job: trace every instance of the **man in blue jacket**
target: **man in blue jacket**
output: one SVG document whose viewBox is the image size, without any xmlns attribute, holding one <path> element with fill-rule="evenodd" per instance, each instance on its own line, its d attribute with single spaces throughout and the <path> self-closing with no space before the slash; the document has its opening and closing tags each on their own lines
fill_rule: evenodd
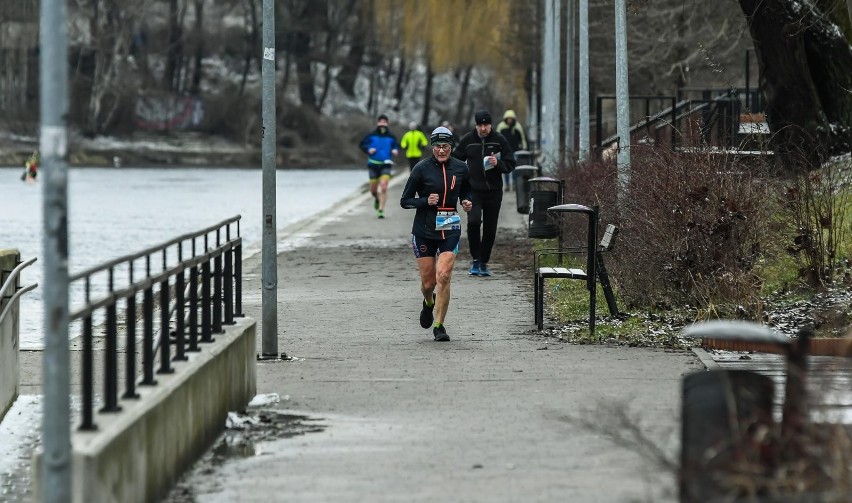
<svg viewBox="0 0 852 503">
<path fill-rule="evenodd" d="M 387 188 L 391 175 L 393 164 L 392 157 L 398 154 L 400 147 L 395 136 L 389 130 L 387 116 L 383 114 L 378 117 L 376 129 L 364 137 L 360 144 L 361 150 L 368 154 L 367 164 L 369 175 L 370 191 L 374 198 L 374 208 L 377 212 L 377 218 L 384 218 L 384 210 L 387 197 Z"/>
<path fill-rule="evenodd" d="M 453 152 L 453 157 L 467 162 L 469 168 L 472 192 L 473 209 L 469 212 L 467 230 L 468 242 L 473 262 L 469 271 L 470 276 L 492 276 L 488 264 L 495 241 L 499 214 L 503 196 L 503 183 L 502 174 L 512 172 L 516 166 L 513 152 L 506 138 L 492 129 L 492 117 L 488 111 L 482 110 L 475 113 L 475 128 L 463 136 Z"/>
<path fill-rule="evenodd" d="M 472 207 L 468 170 L 464 163 L 451 157 L 453 137 L 451 131 L 444 127 L 438 127 L 431 134 L 432 155 L 416 164 L 411 173 L 402 194 L 400 203 L 403 208 L 416 210 L 412 230 L 412 247 L 419 269 L 423 299 L 419 325 L 424 328 L 432 327 L 435 341 L 450 341 L 444 323 L 450 299 L 452 273 L 461 237 L 461 221 L 457 209 L 459 201 L 464 211 L 470 211 Z"/>
</svg>

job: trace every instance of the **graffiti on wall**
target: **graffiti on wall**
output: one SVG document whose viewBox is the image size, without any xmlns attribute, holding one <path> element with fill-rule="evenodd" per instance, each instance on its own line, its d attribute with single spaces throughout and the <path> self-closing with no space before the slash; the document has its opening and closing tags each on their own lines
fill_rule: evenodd
<svg viewBox="0 0 852 503">
<path fill-rule="evenodd" d="M 187 130 L 197 128 L 200 124 L 204 115 L 203 99 L 196 97 L 169 95 L 161 96 L 141 96 L 137 98 L 135 109 L 135 125 L 141 129 L 162 131 L 171 130 Z"/>
</svg>

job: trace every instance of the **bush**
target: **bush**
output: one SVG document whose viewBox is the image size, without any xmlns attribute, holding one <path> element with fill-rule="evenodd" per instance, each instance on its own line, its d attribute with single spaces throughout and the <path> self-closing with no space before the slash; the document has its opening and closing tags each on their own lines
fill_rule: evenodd
<svg viewBox="0 0 852 503">
<path fill-rule="evenodd" d="M 687 304 L 710 312 L 737 305 L 749 306 L 749 317 L 759 315 L 761 281 L 754 269 L 765 256 L 775 254 L 780 247 L 775 245 L 784 226 L 777 219 L 780 201 L 778 184 L 770 179 L 764 165 L 758 161 L 747 166 L 734 156 L 710 152 L 674 152 L 665 147 L 637 146 L 631 149 L 632 165 L 625 197 L 618 198 L 617 170 L 613 163 L 589 163 L 580 168 L 569 168 L 565 174 L 568 201 L 601 205 L 602 227 L 611 222 L 622 228 L 611 260 L 607 264 L 624 300 L 631 306 L 667 306 Z"/>
</svg>

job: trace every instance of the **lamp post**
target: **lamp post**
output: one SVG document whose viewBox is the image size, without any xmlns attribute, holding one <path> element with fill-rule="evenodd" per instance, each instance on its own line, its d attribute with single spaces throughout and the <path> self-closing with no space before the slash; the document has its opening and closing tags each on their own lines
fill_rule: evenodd
<svg viewBox="0 0 852 503">
<path fill-rule="evenodd" d="M 262 261 L 262 338 L 261 359 L 274 359 L 278 357 L 277 300 L 277 289 L 276 182 L 276 144 L 275 81 L 275 13 L 273 0 L 263 0 L 263 23 L 262 88 L 262 162 L 263 208 Z"/>
</svg>

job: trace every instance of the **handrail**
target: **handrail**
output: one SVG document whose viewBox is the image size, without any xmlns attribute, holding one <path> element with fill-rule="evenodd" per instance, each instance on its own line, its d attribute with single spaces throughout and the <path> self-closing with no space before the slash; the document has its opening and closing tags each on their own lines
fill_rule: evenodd
<svg viewBox="0 0 852 503">
<path fill-rule="evenodd" d="M 38 286 L 38 282 L 19 289 L 14 295 L 13 294 L 0 315 L 0 324 L 1 326 L 7 314 L 11 309 L 12 306 L 19 297 L 25 293 L 32 290 Z"/>
<path fill-rule="evenodd" d="M 171 362 L 189 359 L 187 354 L 201 349 L 199 343 L 214 343 L 214 334 L 223 333 L 223 324 L 235 324 L 234 317 L 242 316 L 241 281 L 242 239 L 239 235 L 239 220 L 238 215 L 198 231 L 184 234 L 159 245 L 109 261 L 72 276 L 70 282 L 84 283 L 85 293 L 84 303 L 69 313 L 69 322 L 82 321 L 82 393 L 82 413 L 81 430 L 96 429 L 94 414 L 94 316 L 104 311 L 103 329 L 105 349 L 98 357 L 103 359 L 103 405 L 99 413 L 117 412 L 122 409 L 120 399 L 138 399 L 137 386 L 156 385 L 155 375 L 175 372 Z M 125 342 L 124 382 L 125 392 L 119 397 L 119 309 L 125 313 L 125 323 L 122 331 Z M 94 275 L 105 276 L 105 285 L 98 285 L 98 293 L 92 292 Z M 162 269 L 151 270 L 152 258 L 162 252 Z M 116 273 L 122 270 L 128 274 L 127 283 L 116 284 Z M 145 259 L 142 271 L 134 275 L 134 262 Z M 137 357 L 137 324 L 141 332 L 141 355 Z M 199 238 L 204 240 L 201 250 L 196 250 L 196 242 Z M 139 295 L 141 320 L 136 317 Z M 236 222 L 236 235 L 230 227 Z M 141 365 L 141 381 L 137 369 Z"/>
<path fill-rule="evenodd" d="M 151 255 L 173 245 L 208 234 L 214 231 L 230 225 L 235 222 L 237 223 L 237 235 L 240 235 L 239 226 L 241 215 L 237 215 L 219 223 L 198 231 L 187 233 L 160 244 L 148 248 L 141 251 L 126 255 L 98 265 L 70 276 L 68 281 L 75 281 L 94 274 L 105 271 L 115 266 L 123 263 L 130 262 L 143 257 Z"/>
<path fill-rule="evenodd" d="M 0 303 L 2 303 L 2 298 L 10 285 L 16 284 L 17 277 L 21 270 L 27 267 L 37 260 L 37 256 L 30 259 L 22 262 L 11 271 L 10 275 L 4 283 L 2 287 L 0 287 Z"/>
</svg>

